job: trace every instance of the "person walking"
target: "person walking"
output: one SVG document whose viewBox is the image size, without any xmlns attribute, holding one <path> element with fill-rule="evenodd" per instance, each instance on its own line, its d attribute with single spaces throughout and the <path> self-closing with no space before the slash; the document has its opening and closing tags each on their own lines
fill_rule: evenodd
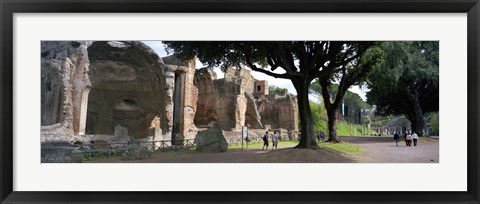
<svg viewBox="0 0 480 204">
<path fill-rule="evenodd" d="M 398 148 L 398 144 L 400 140 L 400 135 L 398 133 L 394 132 L 393 140 L 394 139 L 396 143 L 396 145 Z"/>
<path fill-rule="evenodd" d="M 274 130 L 274 133 L 272 137 L 272 151 L 274 148 L 277 149 L 278 141 L 278 136 L 276 132 Z"/>
<path fill-rule="evenodd" d="M 415 132 L 413 132 L 412 137 L 414 146 L 417 146 L 418 136 Z"/>
<path fill-rule="evenodd" d="M 413 139 L 411 134 L 409 133 L 407 133 L 406 138 L 406 146 L 411 146 L 412 142 L 412 138 Z"/>
<path fill-rule="evenodd" d="M 262 150 L 264 150 L 264 148 L 266 148 L 265 150 L 269 151 L 268 150 L 268 145 L 269 147 L 268 140 L 268 131 L 266 131 L 262 138 L 264 143 L 262 147 Z"/>
<path fill-rule="evenodd" d="M 323 141 L 324 139 L 324 135 L 323 131 L 319 130 L 317 134 L 317 137 L 318 141 Z"/>
</svg>

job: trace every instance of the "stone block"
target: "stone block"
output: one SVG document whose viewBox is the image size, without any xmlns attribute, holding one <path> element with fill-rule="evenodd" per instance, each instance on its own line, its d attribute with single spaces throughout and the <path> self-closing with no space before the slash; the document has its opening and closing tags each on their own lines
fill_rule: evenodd
<svg viewBox="0 0 480 204">
<path fill-rule="evenodd" d="M 218 124 L 214 123 L 211 127 L 206 130 L 202 131 L 200 131 L 197 135 L 195 139 L 195 143 L 197 151 L 206 152 L 223 152 L 227 151 L 228 147 L 228 143 L 226 141 L 222 131 Z"/>
<path fill-rule="evenodd" d="M 78 150 L 78 147 L 76 147 L 72 145 L 68 142 L 49 142 L 47 143 L 42 143 L 41 146 L 41 163 L 78 163 L 82 162 L 83 158 L 83 152 Z"/>
<path fill-rule="evenodd" d="M 115 137 L 122 138 L 128 137 L 128 129 L 125 127 L 123 127 L 119 125 L 116 125 L 114 129 L 114 133 Z"/>
</svg>

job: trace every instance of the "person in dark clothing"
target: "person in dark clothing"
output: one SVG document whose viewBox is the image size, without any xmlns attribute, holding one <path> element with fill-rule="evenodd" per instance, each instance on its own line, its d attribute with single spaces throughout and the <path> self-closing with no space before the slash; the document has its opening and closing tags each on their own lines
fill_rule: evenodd
<svg viewBox="0 0 480 204">
<path fill-rule="evenodd" d="M 318 141 L 323 141 L 324 139 L 324 135 L 323 131 L 319 130 L 317 134 L 317 137 Z"/>
<path fill-rule="evenodd" d="M 267 151 L 268 149 L 268 145 L 269 147 L 268 140 L 268 131 L 266 131 L 262 138 L 264 142 L 263 147 L 262 145 L 262 149 L 263 151 L 265 147 Z"/>
<path fill-rule="evenodd" d="M 400 135 L 399 134 L 395 132 L 393 137 L 394 141 L 395 139 L 396 145 L 398 148 L 398 144 L 400 140 Z"/>
</svg>

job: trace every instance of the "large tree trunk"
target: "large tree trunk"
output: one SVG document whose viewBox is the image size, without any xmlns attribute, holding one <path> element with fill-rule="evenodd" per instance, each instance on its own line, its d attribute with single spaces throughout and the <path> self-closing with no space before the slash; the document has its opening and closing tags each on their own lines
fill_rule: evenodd
<svg viewBox="0 0 480 204">
<path fill-rule="evenodd" d="M 318 149 L 319 147 L 316 142 L 313 135 L 313 121 L 309 101 L 309 95 L 308 97 L 310 81 L 304 80 L 292 81 L 292 82 L 297 92 L 297 100 L 299 109 L 300 121 L 300 130 L 301 128 L 300 143 L 294 148 L 314 149 Z"/>
<path fill-rule="evenodd" d="M 414 91 L 413 94 L 410 94 L 409 102 L 411 106 L 410 107 L 410 111 L 404 115 L 408 118 L 407 119 L 411 122 L 411 127 L 413 132 L 414 132 L 419 136 L 423 136 L 424 132 L 425 123 L 423 117 L 423 112 L 420 106 L 420 104 L 418 98 L 418 93 Z"/>
<path fill-rule="evenodd" d="M 337 106 L 334 106 L 333 104 L 328 107 L 330 108 L 326 108 L 328 119 L 329 138 L 327 141 L 328 142 L 332 142 L 337 143 L 341 141 L 337 138 L 337 116 L 336 118 L 337 112 Z"/>
<path fill-rule="evenodd" d="M 329 137 L 327 141 L 325 142 L 332 142 L 337 143 L 341 141 L 337 138 L 337 130 L 336 132 L 337 126 L 336 128 L 337 120 L 336 116 L 337 114 L 337 108 L 341 101 L 345 92 L 344 90 L 343 92 L 340 86 L 338 91 L 335 97 L 335 102 L 332 103 L 330 100 L 331 95 L 328 91 L 328 80 L 321 80 L 320 83 L 322 87 L 322 96 L 325 109 L 327 111 L 328 121 Z"/>
<path fill-rule="evenodd" d="M 413 103 L 413 110 L 414 116 L 413 114 L 414 121 L 411 121 L 412 125 L 412 131 L 416 133 L 419 136 L 423 136 L 425 123 L 423 117 L 423 112 L 421 109 L 418 99 L 418 97 L 415 97 Z"/>
</svg>

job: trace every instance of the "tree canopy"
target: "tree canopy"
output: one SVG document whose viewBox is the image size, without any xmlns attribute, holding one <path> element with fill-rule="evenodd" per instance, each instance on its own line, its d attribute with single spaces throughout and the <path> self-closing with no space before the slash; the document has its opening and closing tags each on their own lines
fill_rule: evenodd
<svg viewBox="0 0 480 204">
<path fill-rule="evenodd" d="M 290 79 L 297 92 L 297 99 L 299 108 L 301 133 L 298 148 L 307 148 L 314 149 L 318 148 L 313 134 L 312 117 L 308 96 L 310 83 L 317 78 L 327 87 L 329 83 L 339 79 L 340 90 L 333 105 L 325 108 L 335 108 L 341 98 L 348 87 L 358 82 L 358 80 L 366 76 L 370 66 L 378 60 L 378 49 L 369 49 L 376 43 L 364 41 L 359 42 L 339 41 L 199 41 L 169 41 L 164 43 L 168 53 L 173 53 L 182 59 L 189 59 L 196 56 L 200 61 L 208 66 L 216 66 L 225 69 L 229 67 L 235 67 L 240 68 L 246 66 L 255 71 L 263 73 L 276 78 Z"/>
<path fill-rule="evenodd" d="M 351 106 L 356 109 L 366 109 L 371 108 L 371 105 L 364 101 L 360 95 L 351 91 L 347 90 L 345 93 L 343 100 L 345 105 Z M 310 93 L 316 95 L 321 96 L 321 87 L 319 83 L 315 82 L 311 84 L 310 89 Z M 332 84 L 330 89 L 328 90 L 332 98 L 335 98 L 338 91 L 338 85 L 336 84 Z"/>
<path fill-rule="evenodd" d="M 363 83 L 371 71 L 376 69 L 383 61 L 383 50 L 376 46 L 377 43 L 372 43 L 368 49 L 363 50 L 362 54 L 360 55 L 354 60 L 337 68 L 337 71 L 328 73 L 318 78 L 318 82 L 321 88 L 324 101 L 324 105 L 327 112 L 329 132 L 329 142 L 338 142 L 336 130 L 336 123 L 337 111 L 347 91 L 351 86 Z M 334 96 L 330 95 L 335 91 L 331 91 L 332 88 L 336 90 Z"/>
<path fill-rule="evenodd" d="M 423 113 L 438 111 L 439 107 L 439 41 L 428 41 L 411 42 L 385 42 L 380 44 L 385 54 L 385 61 L 376 71 L 372 72 L 368 80 L 368 86 L 371 90 L 367 94 L 367 101 L 376 106 L 376 110 L 377 114 L 385 115 L 392 114 L 404 114 L 411 122 L 413 131 L 422 136 L 424 126 Z"/>
<path fill-rule="evenodd" d="M 347 122 L 356 123 L 361 123 L 358 118 L 356 114 L 361 113 L 362 110 L 369 109 L 371 108 L 371 105 L 366 102 L 356 93 L 347 90 L 344 95 L 343 99 L 344 111 L 344 117 Z M 310 93 L 318 96 L 322 96 L 322 87 L 316 80 L 310 87 Z M 328 90 L 332 98 L 331 101 L 335 98 L 338 92 L 338 84 L 332 84 Z M 342 111 L 342 107 L 340 104 L 337 110 Z"/>
</svg>

